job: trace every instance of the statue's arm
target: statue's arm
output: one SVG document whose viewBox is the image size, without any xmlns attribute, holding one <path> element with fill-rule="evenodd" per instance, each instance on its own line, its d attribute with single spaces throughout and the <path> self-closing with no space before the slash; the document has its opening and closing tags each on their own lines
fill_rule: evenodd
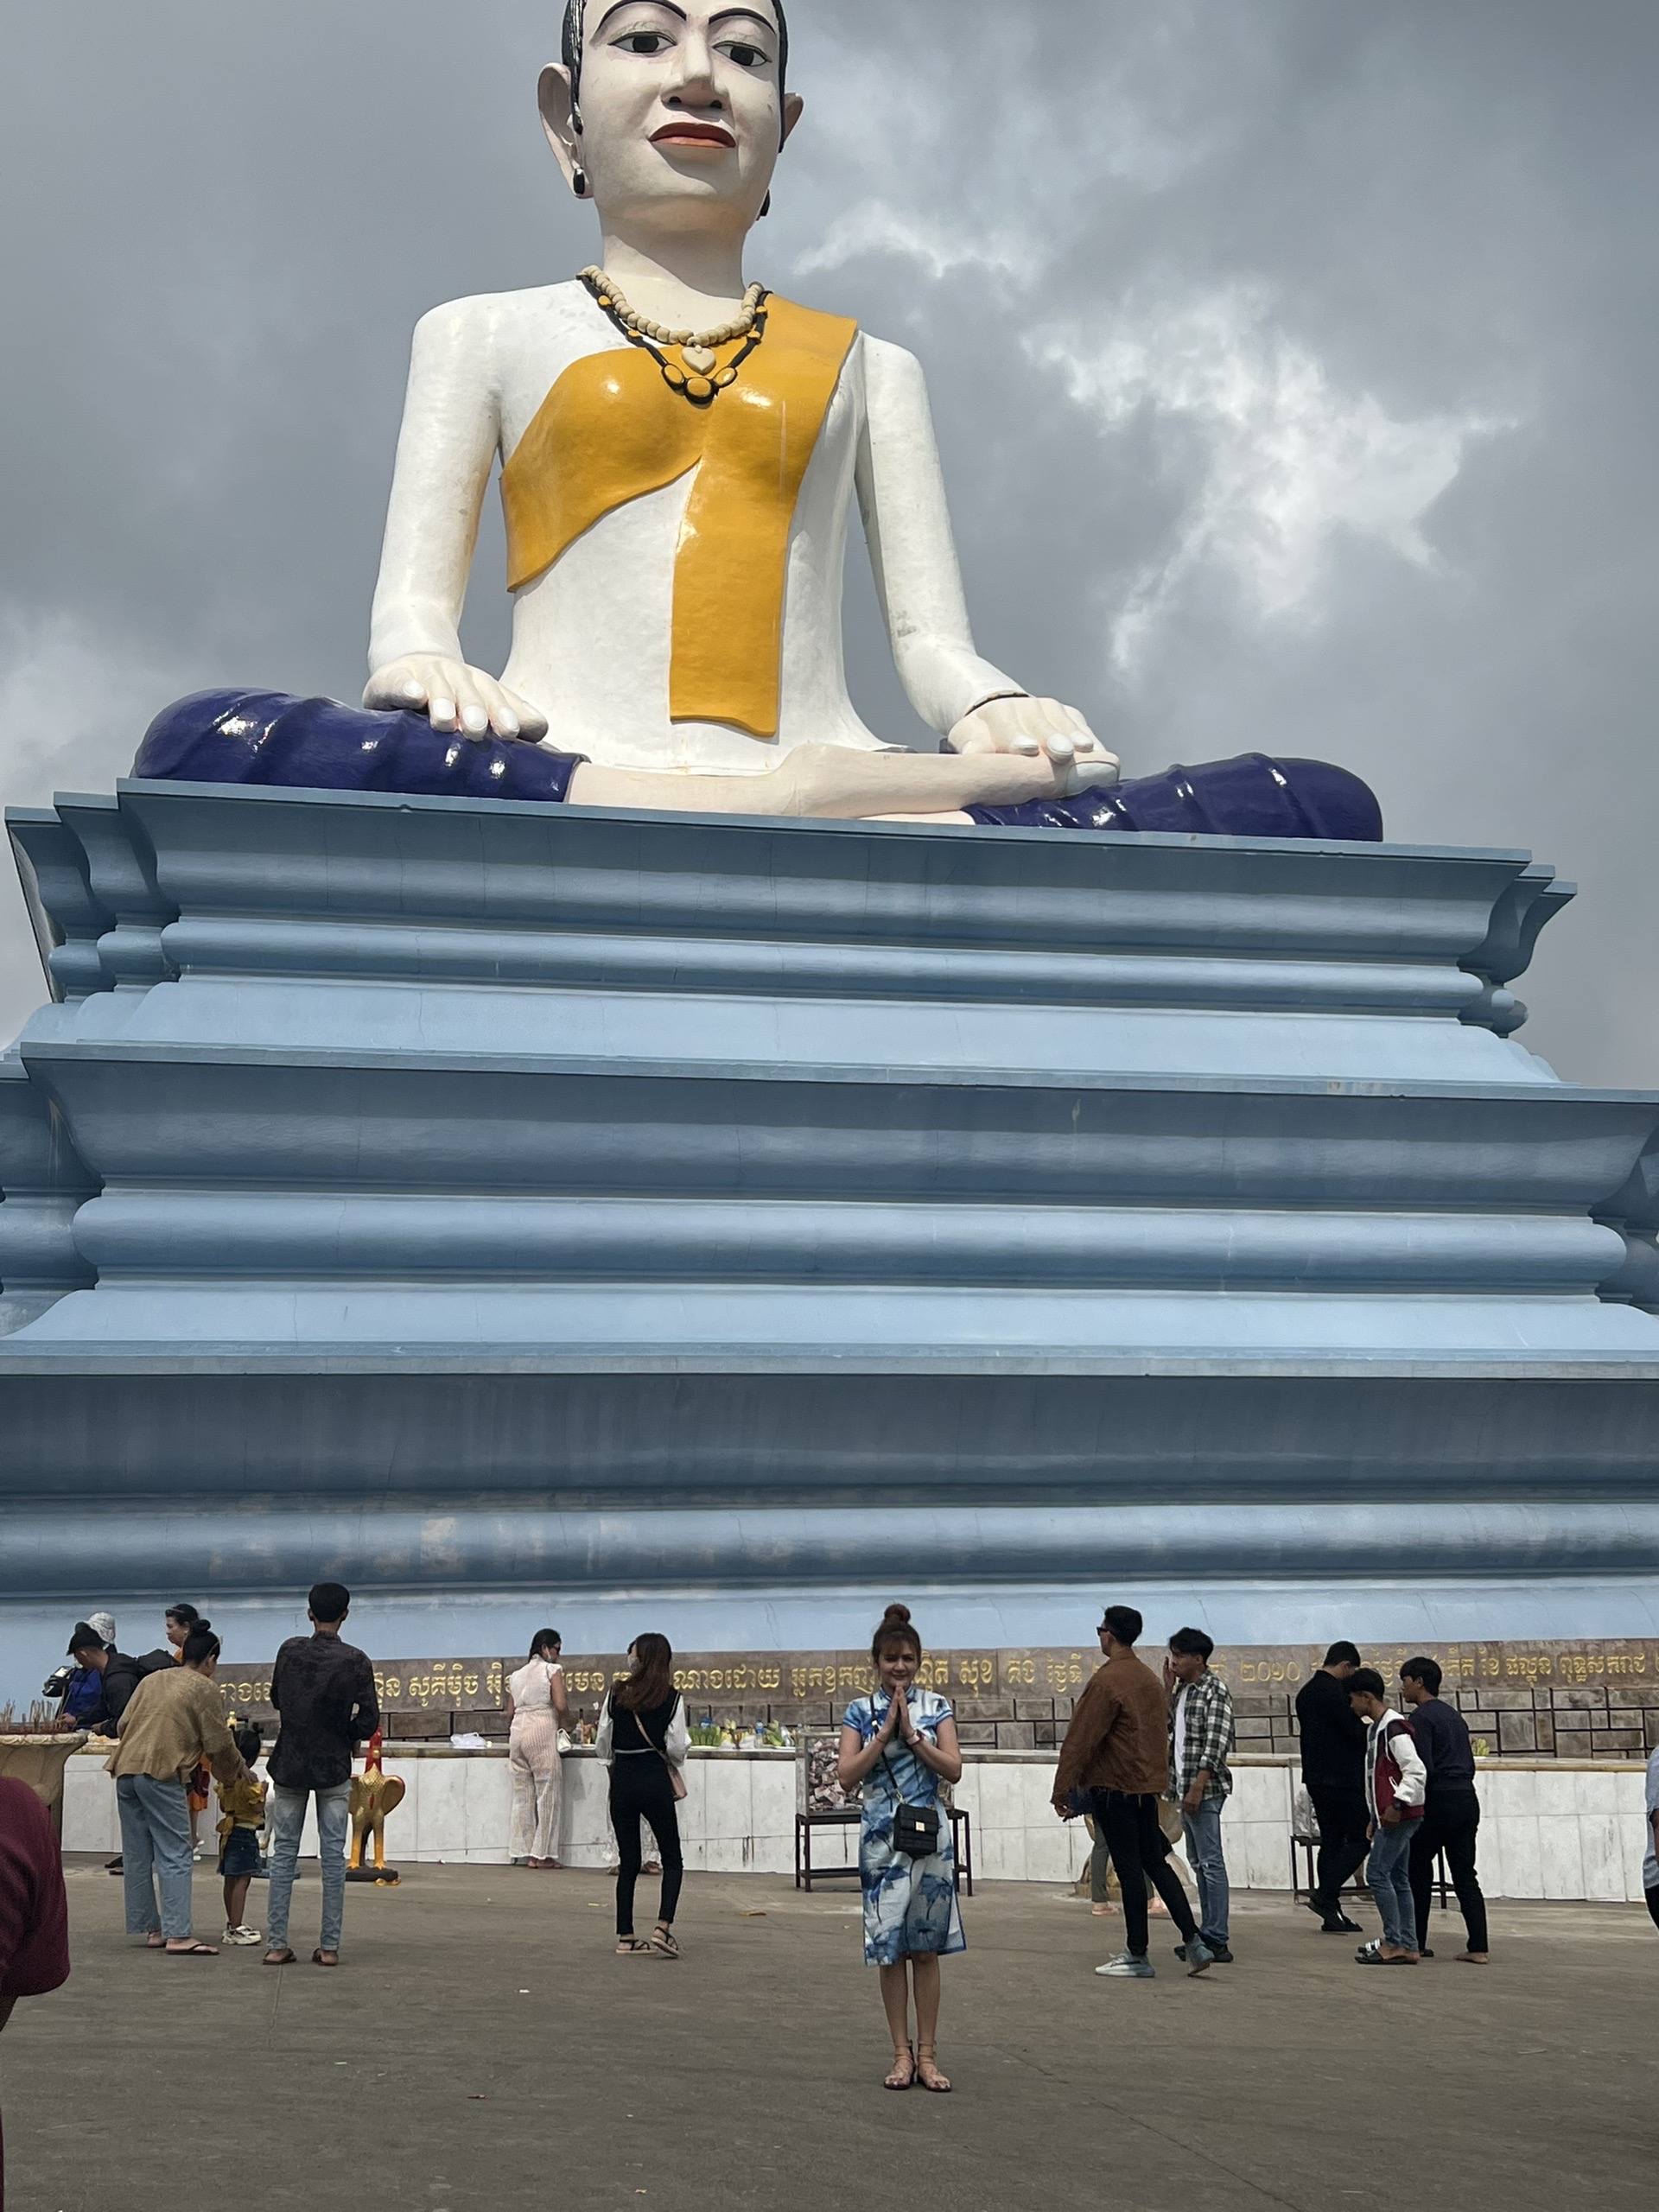
<svg viewBox="0 0 1659 2212">
<path fill-rule="evenodd" d="M 912 703 L 925 721 L 943 734 L 971 709 L 991 697 L 1023 695 L 1024 686 L 977 654 L 972 638 L 923 372 L 915 358 L 899 347 L 866 337 L 864 345 L 867 416 L 858 454 L 856 485 L 875 581 L 899 675 Z"/>
<path fill-rule="evenodd" d="M 375 708 L 426 708 L 435 728 L 539 738 L 547 725 L 537 709 L 466 662 L 458 632 L 483 500 L 500 435 L 491 302 L 478 299 L 454 302 L 429 312 L 416 326 L 371 626 L 370 680 L 363 702 Z"/>
<path fill-rule="evenodd" d="M 978 654 L 974 646 L 923 371 L 915 358 L 900 347 L 865 336 L 866 420 L 858 454 L 856 484 L 875 580 L 899 676 L 917 713 L 957 751 L 1045 752 L 1077 783 L 1115 781 L 1117 763 L 1100 747 L 1080 714 L 1058 702 L 1030 696 L 1018 682 Z"/>
</svg>

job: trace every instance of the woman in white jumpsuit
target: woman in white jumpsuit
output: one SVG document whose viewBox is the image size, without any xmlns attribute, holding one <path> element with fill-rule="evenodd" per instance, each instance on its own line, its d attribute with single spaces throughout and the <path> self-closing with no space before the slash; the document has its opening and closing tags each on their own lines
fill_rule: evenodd
<svg viewBox="0 0 1659 2212">
<path fill-rule="evenodd" d="M 532 1639 L 527 1661 L 510 1679 L 509 1765 L 512 1793 L 509 1857 L 537 1870 L 558 1867 L 562 1771 L 558 1740 L 560 1727 L 569 1721 L 569 1709 L 560 1662 L 561 1639 L 556 1630 L 542 1630 Z"/>
</svg>

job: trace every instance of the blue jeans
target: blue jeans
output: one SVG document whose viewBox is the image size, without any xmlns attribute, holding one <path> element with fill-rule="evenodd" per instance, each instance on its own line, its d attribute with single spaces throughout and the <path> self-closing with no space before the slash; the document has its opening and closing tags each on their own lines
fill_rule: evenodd
<svg viewBox="0 0 1659 2212">
<path fill-rule="evenodd" d="M 126 1932 L 130 1935 L 162 1933 L 170 1941 L 186 1941 L 192 1936 L 192 1849 L 187 1793 L 182 1782 L 125 1774 L 117 1778 L 116 1791 L 122 1840 Z M 161 1895 L 157 1916 L 156 1888 Z"/>
<path fill-rule="evenodd" d="M 267 1816 L 271 1836 L 267 1911 L 267 1936 L 269 1948 L 287 1948 L 291 1892 L 309 1792 L 271 1784 Z M 316 1791 L 322 1900 L 320 1949 L 339 1950 L 342 1931 L 350 1782 Z"/>
<path fill-rule="evenodd" d="M 1403 1819 L 1395 1826 L 1378 1824 L 1368 1860 L 1367 1880 L 1382 1923 L 1382 1942 L 1390 1948 L 1415 1952 L 1417 1948 L 1416 1917 L 1409 1871 L 1410 1848 L 1419 1822 Z"/>
<path fill-rule="evenodd" d="M 1208 1944 L 1227 1946 L 1229 1935 L 1230 1888 L 1221 1837 L 1221 1822 L 1225 1800 L 1219 1798 L 1204 1803 L 1197 1814 L 1183 1813 L 1183 1830 L 1187 1855 L 1197 1879 L 1199 1904 L 1198 1923 L 1201 1938 Z"/>
</svg>

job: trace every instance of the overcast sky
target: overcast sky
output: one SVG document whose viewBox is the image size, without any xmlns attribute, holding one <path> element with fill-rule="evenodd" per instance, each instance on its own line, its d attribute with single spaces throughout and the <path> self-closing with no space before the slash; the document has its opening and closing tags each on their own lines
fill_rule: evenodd
<svg viewBox="0 0 1659 2212">
<path fill-rule="evenodd" d="M 1027 683 L 1079 703 L 1136 772 L 1251 747 L 1338 759 L 1373 782 L 1395 839 L 1531 848 L 1583 887 L 1521 988 L 1535 1010 L 1523 1039 L 1583 1082 L 1659 1084 L 1652 843 L 1659 808 L 1653 681 L 1659 563 L 1657 9 L 1650 0 L 1389 0 L 1367 10 L 1332 1 L 795 0 L 792 75 L 808 105 L 752 257 L 752 274 L 914 347 L 928 369 L 980 645 Z M 556 8 L 533 0 L 0 0 L 0 796 L 15 804 L 111 785 L 156 708 L 187 689 L 238 681 L 356 697 L 410 326 L 444 297 L 563 279 L 593 256 L 592 219 L 564 194 L 537 124 L 533 78 L 556 46 Z M 855 546 L 849 641 L 855 697 L 879 729 L 919 735 L 893 678 Z M 42 993 L 20 899 L 0 886 L 0 1039 L 11 1034 Z M 507 629 L 493 499 L 467 620 L 472 657 L 499 667 Z"/>
</svg>

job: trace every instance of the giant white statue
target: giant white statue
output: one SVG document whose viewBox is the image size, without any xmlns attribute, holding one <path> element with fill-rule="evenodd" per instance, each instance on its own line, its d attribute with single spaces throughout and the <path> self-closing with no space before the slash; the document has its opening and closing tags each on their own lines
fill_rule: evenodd
<svg viewBox="0 0 1659 2212">
<path fill-rule="evenodd" d="M 571 189 L 598 212 L 601 258 L 574 280 L 440 306 L 417 326 L 372 621 L 365 712 L 269 693 L 200 694 L 158 718 L 136 764 L 138 773 L 452 791 L 594 805 L 735 813 L 1027 823 L 1067 828 L 1177 826 L 1376 836 L 1370 794 L 1340 771 L 1254 756 L 1114 792 L 1119 766 L 1074 709 L 1038 695 L 978 654 L 970 632 L 921 366 L 906 351 L 748 281 L 745 256 L 803 102 L 787 85 L 788 36 L 781 0 L 568 0 L 562 61 L 542 71 L 538 96 L 546 133 Z M 943 741 L 932 754 L 889 746 L 859 719 L 846 689 L 842 634 L 842 559 L 855 495 L 898 671 L 914 709 Z M 512 651 L 499 677 L 466 663 L 458 635 L 483 498 L 499 461 L 512 603 Z"/>
</svg>

